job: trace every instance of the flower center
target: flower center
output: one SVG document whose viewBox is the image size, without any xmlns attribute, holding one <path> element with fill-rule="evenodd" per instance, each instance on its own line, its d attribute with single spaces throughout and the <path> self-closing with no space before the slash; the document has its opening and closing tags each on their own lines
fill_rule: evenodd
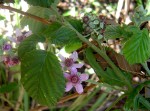
<svg viewBox="0 0 150 111">
<path fill-rule="evenodd" d="M 10 50 L 11 49 L 11 45 L 9 44 L 4 44 L 3 46 L 3 50 Z"/>
<path fill-rule="evenodd" d="M 74 83 L 78 83 L 80 79 L 77 75 L 73 75 L 71 78 L 71 82 Z"/>
<path fill-rule="evenodd" d="M 69 67 L 73 65 L 74 62 L 72 58 L 65 58 L 65 66 Z"/>
<path fill-rule="evenodd" d="M 25 36 L 23 35 L 18 37 L 17 36 L 17 41 L 20 42 L 24 40 Z"/>
</svg>

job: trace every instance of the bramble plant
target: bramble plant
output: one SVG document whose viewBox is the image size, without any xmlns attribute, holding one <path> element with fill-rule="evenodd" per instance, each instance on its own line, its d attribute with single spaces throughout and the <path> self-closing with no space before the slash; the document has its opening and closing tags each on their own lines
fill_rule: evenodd
<svg viewBox="0 0 150 111">
<path fill-rule="evenodd" d="M 12 35 L 4 37 L 1 34 L 0 43 L 1 52 L 0 77 L 0 104 L 5 105 L 5 101 L 12 109 L 23 111 L 21 110 L 29 111 L 29 99 L 30 97 L 39 104 L 53 109 L 57 104 L 61 103 L 61 104 L 78 97 L 72 105 L 68 109 L 68 111 L 78 111 L 80 107 L 84 107 L 77 102 L 84 101 L 83 106 L 100 91 L 104 89 L 104 93 L 99 97 L 95 103 L 89 110 L 94 111 L 99 107 L 114 99 L 113 102 L 104 109 L 108 111 L 115 107 L 120 101 L 123 101 L 122 106 L 118 111 L 122 110 L 127 111 L 150 110 L 150 79 L 150 71 L 148 67 L 147 62 L 150 57 L 150 45 L 149 26 L 144 26 L 150 19 L 150 15 L 148 15 L 146 9 L 141 5 L 137 6 L 132 17 L 132 23 L 128 24 L 110 23 L 106 16 L 89 13 L 85 13 L 81 19 L 70 17 L 65 17 L 59 13 L 57 6 L 60 0 L 24 0 L 30 5 L 29 9 L 25 12 L 15 8 L 8 6 L 2 2 L 0 4 L 0 8 L 9 10 L 21 14 L 21 20 L 18 26 Z M 22 92 L 17 101 L 16 97 L 12 102 L 9 101 L 10 93 L 17 90 Z M 119 40 L 120 52 L 111 47 L 109 41 L 111 40 Z M 14 80 L 9 79 L 11 78 L 17 69 L 17 72 Z M 60 51 L 64 50 L 71 55 L 67 56 Z M 28 31 L 22 30 L 27 24 L 29 29 Z M 134 77 L 138 77 L 140 80 L 136 81 Z M 23 99 L 23 105 L 19 105 Z M 93 70 L 93 75 L 91 74 L 90 70 Z M 6 18 L 0 16 L 2 20 Z M 112 97 L 112 92 L 116 93 Z M 98 79 L 91 79 L 94 77 Z M 144 93 L 141 92 L 145 89 Z"/>
</svg>

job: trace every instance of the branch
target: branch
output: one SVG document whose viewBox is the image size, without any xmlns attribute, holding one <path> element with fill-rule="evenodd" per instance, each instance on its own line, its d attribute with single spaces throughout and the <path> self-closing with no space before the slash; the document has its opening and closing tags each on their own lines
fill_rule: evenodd
<svg viewBox="0 0 150 111">
<path fill-rule="evenodd" d="M 50 24 L 51 22 L 45 19 L 34 15 L 20 10 L 13 8 L 9 6 L 5 6 L 1 4 L 0 3 L 0 8 L 3 9 L 8 9 L 8 10 L 16 12 L 26 16 L 32 18 L 45 24 Z"/>
</svg>

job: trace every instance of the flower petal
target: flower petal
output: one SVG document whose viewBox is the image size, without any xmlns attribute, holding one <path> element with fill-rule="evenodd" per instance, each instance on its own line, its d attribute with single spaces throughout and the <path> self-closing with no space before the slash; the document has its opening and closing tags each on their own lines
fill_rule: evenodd
<svg viewBox="0 0 150 111">
<path fill-rule="evenodd" d="M 65 61 L 65 57 L 64 57 L 60 54 L 57 56 L 62 60 L 60 61 Z"/>
<path fill-rule="evenodd" d="M 84 64 L 82 63 L 78 63 L 80 64 L 73 64 L 73 67 L 77 68 L 81 68 Z"/>
<path fill-rule="evenodd" d="M 32 31 L 28 31 L 25 35 L 27 37 L 31 35 L 32 35 Z"/>
<path fill-rule="evenodd" d="M 11 41 L 16 43 L 17 42 L 15 38 L 8 36 L 7 38 Z"/>
<path fill-rule="evenodd" d="M 72 54 L 71 56 L 70 54 L 70 58 L 74 59 L 73 60 L 73 61 L 77 61 L 78 57 L 78 54 L 75 50 Z"/>
<path fill-rule="evenodd" d="M 88 80 L 89 76 L 88 74 L 81 74 L 80 77 L 81 81 L 85 81 Z"/>
<path fill-rule="evenodd" d="M 60 63 L 63 69 L 65 66 L 63 62 L 62 62 L 60 62 Z"/>
<path fill-rule="evenodd" d="M 77 69 L 74 67 L 73 67 L 69 70 L 71 71 L 71 75 L 75 75 L 74 74 L 76 75 L 77 73 Z"/>
<path fill-rule="evenodd" d="M 20 29 L 16 29 L 16 37 L 22 36 L 22 33 Z"/>
<path fill-rule="evenodd" d="M 83 88 L 81 84 L 76 84 L 75 87 L 76 91 L 80 94 L 83 92 Z"/>
<path fill-rule="evenodd" d="M 65 90 L 67 92 L 71 90 L 73 86 L 71 82 L 67 82 Z"/>
<path fill-rule="evenodd" d="M 64 73 L 64 77 L 69 80 L 70 80 L 70 74 L 66 73 Z"/>
</svg>

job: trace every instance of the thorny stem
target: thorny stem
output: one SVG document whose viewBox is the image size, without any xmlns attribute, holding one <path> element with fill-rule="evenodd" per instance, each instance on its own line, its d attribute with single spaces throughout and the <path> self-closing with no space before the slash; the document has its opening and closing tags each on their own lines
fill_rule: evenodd
<svg viewBox="0 0 150 111">
<path fill-rule="evenodd" d="M 5 9 L 7 9 L 21 14 L 34 19 L 41 22 L 45 24 L 50 24 L 51 22 L 47 20 L 42 18 L 29 13 L 19 10 L 15 8 L 13 8 L 9 6 L 5 6 L 1 4 L 0 3 L 0 8 Z"/>
<path fill-rule="evenodd" d="M 91 48 L 104 58 L 107 62 L 112 68 L 118 77 L 122 79 L 123 81 L 124 79 L 127 86 L 128 86 L 129 90 L 132 90 L 132 86 L 128 80 L 127 79 L 118 68 L 111 60 L 104 51 L 100 50 L 100 49 L 90 42 L 82 35 L 66 20 L 59 14 L 57 10 L 53 9 L 51 10 L 55 11 L 56 15 L 60 18 L 62 18 L 63 22 L 61 23 L 66 26 L 67 26 L 76 33 L 78 38 L 82 41 L 89 45 Z"/>
<path fill-rule="evenodd" d="M 69 21 L 65 21 L 64 24 L 65 25 L 69 26 L 70 28 L 71 29 L 76 32 L 77 35 L 79 39 L 86 43 L 87 44 L 95 51 L 105 59 L 112 68 L 117 75 L 119 77 L 123 80 L 125 80 L 126 84 L 127 84 L 129 89 L 130 89 L 131 91 L 132 87 L 130 83 L 127 79 L 122 73 L 111 60 L 107 55 L 106 53 L 105 53 L 90 42 L 79 33 L 70 23 L 67 22 Z"/>
</svg>

